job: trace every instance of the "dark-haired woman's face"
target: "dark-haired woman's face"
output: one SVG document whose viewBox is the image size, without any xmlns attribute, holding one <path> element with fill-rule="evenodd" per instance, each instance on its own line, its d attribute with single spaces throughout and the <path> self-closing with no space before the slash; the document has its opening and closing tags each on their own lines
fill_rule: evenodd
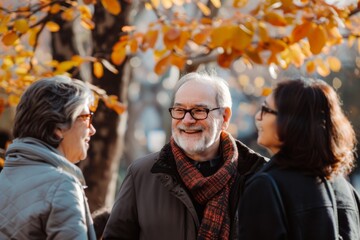
<svg viewBox="0 0 360 240">
<path fill-rule="evenodd" d="M 276 122 L 277 114 L 277 108 L 276 110 L 274 99 L 271 93 L 265 100 L 260 109 L 255 116 L 255 120 L 256 126 L 258 130 L 258 134 L 257 143 L 262 146 L 266 148 L 273 154 L 277 153 L 280 149 L 282 144 L 279 140 L 277 132 L 277 126 Z"/>
</svg>

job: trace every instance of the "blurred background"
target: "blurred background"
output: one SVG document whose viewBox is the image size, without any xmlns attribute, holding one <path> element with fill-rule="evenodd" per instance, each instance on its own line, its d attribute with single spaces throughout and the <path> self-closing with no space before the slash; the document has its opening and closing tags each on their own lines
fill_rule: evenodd
<svg viewBox="0 0 360 240">
<path fill-rule="evenodd" d="M 3 0 L 0 6 L 0 36 L 2 40 L 0 52 L 0 157 L 12 139 L 11 130 L 16 104 L 23 91 L 27 86 L 41 77 L 64 74 L 89 82 L 99 100 L 93 123 L 98 132 L 92 139 L 88 159 L 79 164 L 84 173 L 88 185 L 87 194 L 92 212 L 103 206 L 110 206 L 131 162 L 151 152 L 159 151 L 169 139 L 171 118 L 168 111 L 172 95 L 172 88 L 182 75 L 192 71 L 203 71 L 214 72 L 228 81 L 233 99 L 233 114 L 229 130 L 232 135 L 263 155 L 269 156 L 267 151 L 256 144 L 257 134 L 254 123 L 254 115 L 273 85 L 285 78 L 297 78 L 303 76 L 324 79 L 337 90 L 343 102 L 344 111 L 351 121 L 359 138 L 360 126 L 360 61 L 358 37 L 360 26 L 358 1 L 330 1 L 283 0 L 261 1 L 232 0 L 188 1 L 175 0 L 149 1 L 118 0 L 56 1 L 45 0 L 13 1 Z M 349 177 L 354 186 L 360 191 L 360 167 Z"/>
</svg>

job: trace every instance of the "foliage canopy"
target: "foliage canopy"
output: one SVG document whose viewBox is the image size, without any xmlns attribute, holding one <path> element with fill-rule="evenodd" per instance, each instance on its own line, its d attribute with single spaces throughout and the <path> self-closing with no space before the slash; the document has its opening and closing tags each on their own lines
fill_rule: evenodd
<svg viewBox="0 0 360 240">
<path fill-rule="evenodd" d="M 71 59 L 61 62 L 56 61 L 40 62 L 35 55 L 39 42 L 39 36 L 45 30 L 56 33 L 62 27 L 54 21 L 55 15 L 60 15 L 63 20 L 70 21 L 79 20 L 81 26 L 91 31 L 97 23 L 92 20 L 92 4 L 101 4 L 110 13 L 115 15 L 120 14 L 122 10 L 118 0 L 84 0 L 81 4 L 74 0 L 40 0 L 34 4 L 0 5 L 0 36 L 3 46 L 0 56 L 0 88 L 8 94 L 8 98 L 0 100 L 0 114 L 7 105 L 16 105 L 23 90 L 31 83 L 41 77 L 59 74 L 69 74 L 71 69 L 80 67 L 83 63 L 91 63 L 94 76 L 101 79 L 105 68 L 109 71 L 116 73 L 115 65 L 123 64 L 127 56 L 131 56 L 140 51 L 152 50 L 155 62 L 154 72 L 161 76 L 171 66 L 176 66 L 181 70 L 205 58 L 216 60 L 221 67 L 230 68 L 233 62 L 240 58 L 248 65 L 263 64 L 273 67 L 285 69 L 292 65 L 298 67 L 305 66 L 308 73 L 316 72 L 322 76 L 327 76 L 331 71 L 335 72 L 341 70 L 341 61 L 335 56 L 322 53 L 329 53 L 332 47 L 341 44 L 347 37 L 349 47 L 356 43 L 359 48 L 360 20 L 358 14 L 360 3 L 356 1 L 297 0 L 261 0 L 257 1 L 241 0 L 231 0 L 231 2 L 223 2 L 219 0 L 211 0 L 207 2 L 200 0 L 150 0 L 143 3 L 148 11 L 152 11 L 157 18 L 148 24 L 144 33 L 131 26 L 127 26 L 122 29 L 123 33 L 116 44 L 109 47 L 111 51 L 109 60 L 104 56 L 84 56 L 74 55 Z M 116 96 L 109 96 L 101 89 L 92 86 L 98 98 L 104 100 L 107 106 L 121 114 L 124 110 L 124 106 L 118 102 Z M 189 9 L 196 13 L 190 16 Z"/>
</svg>

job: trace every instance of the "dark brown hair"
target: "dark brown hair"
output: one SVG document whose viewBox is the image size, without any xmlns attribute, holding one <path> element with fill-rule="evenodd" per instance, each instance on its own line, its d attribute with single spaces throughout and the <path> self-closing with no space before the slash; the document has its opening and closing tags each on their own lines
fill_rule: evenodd
<svg viewBox="0 0 360 240">
<path fill-rule="evenodd" d="M 354 168 L 354 158 L 356 142 L 355 133 L 351 124 L 342 111 L 339 98 L 335 91 L 325 82 L 321 80 L 305 79 L 281 81 L 275 89 L 273 94 L 275 103 L 278 113 L 277 117 L 278 135 L 283 144 L 276 158 L 277 162 L 284 166 L 300 169 L 312 174 L 329 178 L 333 175 L 343 174 L 347 174 Z"/>
</svg>

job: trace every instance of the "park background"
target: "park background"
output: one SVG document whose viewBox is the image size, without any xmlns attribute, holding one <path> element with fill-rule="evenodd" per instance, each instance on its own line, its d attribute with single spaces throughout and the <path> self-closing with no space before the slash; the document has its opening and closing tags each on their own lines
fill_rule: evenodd
<svg viewBox="0 0 360 240">
<path fill-rule="evenodd" d="M 159 150 L 169 140 L 171 119 L 168 110 L 170 106 L 172 87 L 183 74 L 193 71 L 203 71 L 214 72 L 228 81 L 233 99 L 233 117 L 228 131 L 255 150 L 267 156 L 268 152 L 256 144 L 257 135 L 254 123 L 254 116 L 265 96 L 275 84 L 285 78 L 310 77 L 324 79 L 337 90 L 343 102 L 344 111 L 353 124 L 359 141 L 360 123 L 360 63 L 359 46 L 360 21 L 358 1 L 265 0 L 261 1 L 233 0 L 186 1 L 180 0 L 156 0 L 146 1 L 124 0 L 86 0 L 82 1 L 66 0 L 23 0 L 14 2 L 5 0 L 0 3 L 0 115 L 1 147 L 4 151 L 9 141 L 16 104 L 24 88 L 41 77 L 64 74 L 89 82 L 99 101 L 93 124 L 98 131 L 91 141 L 88 158 L 79 164 L 84 173 L 88 187 L 86 193 L 92 211 L 104 206 L 111 207 L 116 193 L 130 163 L 140 157 Z M 349 178 L 360 192 L 360 167 Z"/>
</svg>

